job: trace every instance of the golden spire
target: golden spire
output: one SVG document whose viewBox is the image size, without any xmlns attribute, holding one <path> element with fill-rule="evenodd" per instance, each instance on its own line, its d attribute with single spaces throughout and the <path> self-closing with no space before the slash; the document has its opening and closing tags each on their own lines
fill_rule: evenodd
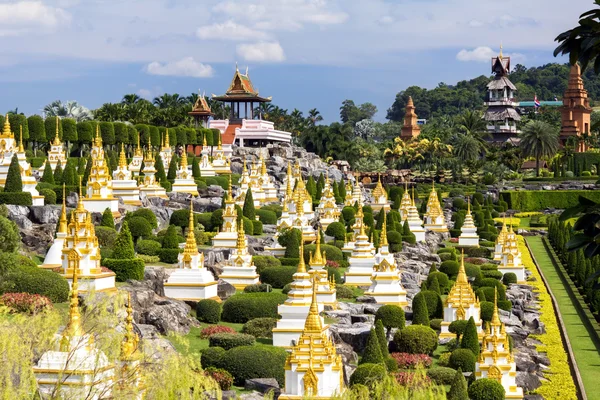
<svg viewBox="0 0 600 400">
<path fill-rule="evenodd" d="M 287 166 L 287 175 L 289 181 L 290 177 L 292 177 L 292 169 L 290 161 L 288 161 Z"/>
<path fill-rule="evenodd" d="M 22 125 L 20 125 L 20 130 L 19 147 L 19 152 L 22 153 L 24 152 L 24 148 L 22 139 L 23 139 Z"/>
<path fill-rule="evenodd" d="M 242 254 L 244 251 L 246 247 L 246 241 L 245 234 L 243 226 L 243 222 L 240 222 L 238 225 L 237 239 L 236 244 L 237 254 Z"/>
<path fill-rule="evenodd" d="M 230 173 L 229 175 L 228 192 L 228 194 L 226 202 L 233 202 L 232 189 L 232 178 Z"/>
<path fill-rule="evenodd" d="M 471 214 L 470 205 L 470 198 L 468 195 L 467 198 L 468 208 L 467 215 L 470 215 Z"/>
<path fill-rule="evenodd" d="M 468 284 L 468 280 L 465 269 L 464 260 L 464 248 L 461 253 L 461 261 L 459 269 L 457 276 L 456 283 L 465 284 L 469 285 Z"/>
<path fill-rule="evenodd" d="M 135 151 L 135 155 L 138 156 L 142 156 L 142 152 L 140 146 L 140 135 L 138 132 L 137 139 L 137 145 Z"/>
<path fill-rule="evenodd" d="M 61 215 L 59 221 L 58 233 L 67 233 L 67 227 L 66 206 L 66 194 L 65 185 L 63 182 L 63 200 L 62 204 Z"/>
<path fill-rule="evenodd" d="M 54 145 L 59 145 L 61 144 L 59 136 L 59 119 L 60 118 L 56 117 L 56 127 L 55 132 Z"/>
<path fill-rule="evenodd" d="M 501 61 L 503 57 L 503 46 L 501 41 L 499 55 L 498 57 Z"/>
<path fill-rule="evenodd" d="M 190 199 L 190 205 L 189 220 L 188 229 L 185 246 L 184 247 L 184 254 L 194 255 L 198 254 L 198 250 L 194 232 L 194 222 L 193 203 Z"/>
<path fill-rule="evenodd" d="M 248 172 L 247 167 L 247 163 L 245 159 L 244 158 L 243 169 L 243 173 L 247 173 Z M 204 139 L 204 143 L 203 146 L 206 146 L 206 142 Z"/>
<path fill-rule="evenodd" d="M 325 264 L 325 260 L 323 259 L 321 251 L 320 238 L 321 238 L 320 233 L 320 229 L 317 229 L 316 238 L 316 244 L 315 251 L 310 256 L 310 267 L 314 266 L 321 265 Z"/>
<path fill-rule="evenodd" d="M 95 146 L 98 147 L 102 147 L 102 138 L 100 134 L 99 123 L 96 125 L 96 129 Z"/>
<path fill-rule="evenodd" d="M 121 344 L 120 359 L 123 360 L 130 360 L 134 352 L 136 351 L 139 340 L 138 335 L 134 332 L 133 327 L 133 311 L 131 297 L 131 292 L 128 292 L 128 303 L 126 308 L 127 316 L 125 322 L 125 335 L 124 340 Z"/>
<path fill-rule="evenodd" d="M 296 273 L 305 273 L 307 272 L 304 258 L 304 244 L 302 239 L 300 242 L 299 257 L 299 261 Z"/>
<path fill-rule="evenodd" d="M 124 148 L 124 144 L 122 142 L 121 151 L 119 157 L 119 167 L 122 168 L 127 168 L 127 161 L 125 152 Z"/>
<path fill-rule="evenodd" d="M 267 175 L 267 170 L 265 161 L 261 154 L 260 160 L 261 162 L 261 175 Z"/>
<path fill-rule="evenodd" d="M 187 156 L 185 149 L 184 150 L 182 153 L 182 155 L 180 161 L 180 169 L 184 170 L 188 169 L 187 168 L 188 163 Z"/>
<path fill-rule="evenodd" d="M 222 150 L 222 146 L 221 135 L 220 133 L 218 136 L 218 145 L 217 149 L 220 150 Z"/>
<path fill-rule="evenodd" d="M 413 206 L 417 205 L 415 203 L 414 188 L 414 185 L 412 188 L 412 196 L 411 198 L 412 202 L 412 206 Z"/>
<path fill-rule="evenodd" d="M 82 176 L 79 176 L 79 195 L 78 202 L 77 206 L 76 211 L 85 211 L 84 205 L 83 205 L 82 186 Z"/>
<path fill-rule="evenodd" d="M 79 308 L 78 297 L 78 280 L 79 266 L 78 262 L 73 270 L 73 277 L 70 304 L 69 315 L 69 319 L 63 335 L 70 337 L 82 336 L 83 332 L 81 325 Z"/>
<path fill-rule="evenodd" d="M 203 144 L 202 142 L 203 150 L 207 145 L 206 135 L 203 135 Z"/>
<path fill-rule="evenodd" d="M 11 130 L 9 119 L 9 115 L 8 112 L 5 116 L 5 118 L 2 135 L 3 136 L 10 138 L 13 137 Z"/>
<path fill-rule="evenodd" d="M 304 329 L 304 333 L 322 333 L 322 325 L 321 320 L 319 315 L 317 299 L 317 275 L 315 274 L 312 281 L 312 297 L 308 315 L 305 324 Z"/>
<path fill-rule="evenodd" d="M 501 324 L 498 313 L 497 300 L 497 287 L 494 287 L 494 308 L 492 317 L 491 322 L 491 326 L 495 327 L 496 326 L 500 326 Z"/>
<path fill-rule="evenodd" d="M 166 128 L 165 139 L 165 147 L 168 148 L 170 147 L 169 140 L 169 135 L 168 128 Z"/>
<path fill-rule="evenodd" d="M 387 231 L 387 223 L 385 211 L 384 209 L 383 221 L 382 228 L 380 236 L 380 242 L 379 244 L 380 248 L 384 246 L 388 246 Z"/>
</svg>

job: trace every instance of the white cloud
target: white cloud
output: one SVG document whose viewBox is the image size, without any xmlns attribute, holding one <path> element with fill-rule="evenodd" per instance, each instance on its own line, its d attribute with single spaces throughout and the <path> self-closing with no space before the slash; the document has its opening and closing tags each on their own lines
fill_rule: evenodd
<svg viewBox="0 0 600 400">
<path fill-rule="evenodd" d="M 494 50 L 489 47 L 485 46 L 481 46 L 471 50 L 462 49 L 458 52 L 456 56 L 457 60 L 465 62 L 490 62 L 492 57 L 496 57 L 500 52 Z M 505 53 L 504 56 L 510 57 L 513 63 L 517 63 L 522 62 L 525 58 L 524 54 L 516 53 Z"/>
<path fill-rule="evenodd" d="M 484 26 L 483 22 L 479 21 L 480 20 L 472 19 L 474 20 L 470 20 L 468 24 L 470 27 L 477 28 Z"/>
<path fill-rule="evenodd" d="M 213 68 L 209 65 L 195 61 L 193 57 L 185 57 L 178 61 L 168 62 L 163 64 L 156 61 L 149 63 L 146 67 L 146 72 L 152 75 L 179 76 L 202 78 L 211 77 L 214 73 Z"/>
<path fill-rule="evenodd" d="M 196 34 L 200 39 L 231 40 L 237 41 L 260 40 L 268 39 L 268 35 L 262 31 L 253 29 L 246 26 L 235 23 L 233 20 L 229 20 L 223 23 L 218 23 L 198 28 Z"/>
<path fill-rule="evenodd" d="M 263 62 L 281 62 L 285 60 L 285 56 L 282 46 L 277 42 L 257 42 L 259 43 L 247 44 L 241 44 L 237 46 L 237 54 L 246 61 Z"/>
<path fill-rule="evenodd" d="M 63 25 L 68 25 L 71 21 L 71 15 L 63 9 L 46 5 L 39 1 L 18 1 L 15 2 L 0 4 L 0 35 L 7 36 L 12 36 L 27 32 L 43 30 L 53 30 Z"/>
<path fill-rule="evenodd" d="M 142 88 L 137 91 L 137 94 L 141 97 L 147 99 L 151 99 L 152 97 L 152 92 L 151 90 Z"/>
</svg>

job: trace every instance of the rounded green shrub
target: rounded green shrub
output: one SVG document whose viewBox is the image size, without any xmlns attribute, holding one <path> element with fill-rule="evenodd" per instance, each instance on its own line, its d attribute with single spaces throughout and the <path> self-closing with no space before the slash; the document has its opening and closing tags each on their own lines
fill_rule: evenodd
<svg viewBox="0 0 600 400">
<path fill-rule="evenodd" d="M 462 336 L 466 328 L 467 322 L 469 321 L 465 320 L 456 320 L 451 322 L 448 328 L 449 332 L 453 333 L 459 336 Z"/>
<path fill-rule="evenodd" d="M 44 201 L 46 205 L 49 205 L 56 204 L 57 198 L 56 192 L 54 190 L 46 188 L 47 189 L 43 189 L 39 190 L 39 194 L 44 197 Z"/>
<path fill-rule="evenodd" d="M 349 287 L 344 285 L 336 285 L 336 297 L 339 299 L 352 299 L 356 297 L 353 290 Z"/>
<path fill-rule="evenodd" d="M 329 261 L 334 261 L 338 262 L 344 260 L 342 252 L 339 248 L 331 245 L 321 244 L 321 252 L 326 252 L 326 259 Z M 316 244 L 311 244 L 304 246 L 304 257 L 307 263 L 310 258 L 310 254 L 315 252 Z"/>
<path fill-rule="evenodd" d="M 429 274 L 427 278 L 427 285 L 429 286 L 434 278 L 435 277 L 438 281 L 441 290 L 444 291 L 444 290 L 449 288 L 449 279 L 448 277 L 445 273 L 437 271 Z"/>
<path fill-rule="evenodd" d="M 136 251 L 141 254 L 152 256 L 156 256 L 161 248 L 160 243 L 154 240 L 143 239 L 137 241 L 136 247 Z"/>
<path fill-rule="evenodd" d="M 207 368 L 212 367 L 219 368 L 221 364 L 221 360 L 226 351 L 220 347 L 209 347 L 201 350 L 201 356 L 200 360 L 202 368 L 206 369 Z"/>
<path fill-rule="evenodd" d="M 165 248 L 163 248 L 159 250 L 158 255 L 160 259 L 161 262 L 169 264 L 173 264 L 178 262 L 179 250 L 180 249 Z"/>
<path fill-rule="evenodd" d="M 471 350 L 463 348 L 460 348 L 453 351 L 450 357 L 449 363 L 450 367 L 456 369 L 461 368 L 465 372 L 474 372 L 475 369 L 476 357 L 474 353 Z"/>
<path fill-rule="evenodd" d="M 225 352 L 220 361 L 221 367 L 231 373 L 234 378 L 234 384 L 242 387 L 247 379 L 260 378 L 275 378 L 281 386 L 284 384 L 284 368 L 286 359 L 288 354 L 286 350 L 278 347 L 256 346 L 242 346 L 231 349 Z"/>
<path fill-rule="evenodd" d="M 487 271 L 482 271 L 482 276 L 484 279 L 488 278 L 492 278 L 498 280 L 502 279 L 503 274 L 502 273 L 502 272 L 495 270 L 485 270 Z"/>
<path fill-rule="evenodd" d="M 428 326 L 411 325 L 401 330 L 397 331 L 394 336 L 394 342 L 399 351 L 414 354 L 427 354 L 431 355 L 437 347 L 438 343 L 438 338 L 436 332 Z"/>
<path fill-rule="evenodd" d="M 405 314 L 404 310 L 400 307 L 395 305 L 384 305 L 378 309 L 375 316 L 375 321 L 381 320 L 385 328 L 389 330 L 393 328 L 397 328 L 401 331 L 405 326 Z"/>
<path fill-rule="evenodd" d="M 503 274 L 502 280 L 503 284 L 507 286 L 511 284 L 516 284 L 517 282 L 517 277 L 515 273 L 510 272 Z"/>
<path fill-rule="evenodd" d="M 496 264 L 489 263 L 485 263 L 481 265 L 480 266 L 481 271 L 492 270 L 496 270 L 498 269 L 498 265 Z"/>
<path fill-rule="evenodd" d="M 69 285 L 66 279 L 54 272 L 37 268 L 32 268 L 26 267 L 13 270 L 9 272 L 3 277 L 3 281 L 0 289 L 4 292 L 38 294 L 48 297 L 54 303 L 58 303 L 67 301 L 69 294 Z"/>
<path fill-rule="evenodd" d="M 449 261 L 443 261 L 439 267 L 439 271 L 445 273 L 449 278 L 455 277 L 458 273 L 460 265 L 457 261 L 447 260 Z"/>
<path fill-rule="evenodd" d="M 274 288 L 283 288 L 287 284 L 293 282 L 293 276 L 296 272 L 298 268 L 291 266 L 283 266 L 279 267 L 272 267 L 263 269 L 260 273 L 260 281 L 270 285 Z"/>
<path fill-rule="evenodd" d="M 273 334 L 272 330 L 276 327 L 277 323 L 277 318 L 255 318 L 245 323 L 242 329 L 242 333 L 246 334 L 251 335 L 256 338 L 272 338 Z"/>
<path fill-rule="evenodd" d="M 456 370 L 448 367 L 439 366 L 437 367 L 433 367 L 427 370 L 427 375 L 435 384 L 442 385 L 450 385 L 456 373 Z"/>
<path fill-rule="evenodd" d="M 443 303 L 439 294 L 433 291 L 429 290 L 422 290 L 416 295 L 422 295 L 425 297 L 429 314 L 429 318 L 443 318 Z"/>
<path fill-rule="evenodd" d="M 375 383 L 383 381 L 387 375 L 386 368 L 380 364 L 376 364 L 366 363 L 358 366 L 350 378 L 350 386 L 363 385 L 372 388 L 375 384 Z"/>
<path fill-rule="evenodd" d="M 435 330 L 438 331 L 442 330 L 441 329 L 441 321 L 442 323 L 443 319 L 436 318 L 438 319 L 434 319 L 430 320 L 430 327 Z"/>
<path fill-rule="evenodd" d="M 196 316 L 199 321 L 214 324 L 218 323 L 220 320 L 222 311 L 220 303 L 215 300 L 209 299 L 205 299 L 198 302 L 196 306 Z"/>
<path fill-rule="evenodd" d="M 474 400 L 505 400 L 505 391 L 504 387 L 500 383 L 495 380 L 486 378 L 482 378 L 477 380 L 470 385 L 468 389 L 468 393 L 469 399 Z"/>
<path fill-rule="evenodd" d="M 222 320 L 227 322 L 244 323 L 254 318 L 267 317 L 274 318 L 278 318 L 277 306 L 287 300 L 287 296 L 281 293 L 272 292 L 270 293 L 245 293 L 233 295 L 223 305 Z"/>
<path fill-rule="evenodd" d="M 384 361 L 386 368 L 389 373 L 397 372 L 399 369 L 397 361 L 394 358 L 390 357 L 386 357 Z"/>
<path fill-rule="evenodd" d="M 469 263 L 465 263 L 465 272 L 468 278 L 476 278 L 480 277 L 481 279 L 481 271 L 480 266 Z"/>
<path fill-rule="evenodd" d="M 117 233 L 115 229 L 102 226 L 96 226 L 95 229 L 96 236 L 98 240 L 99 245 L 104 248 L 112 248 L 115 242 L 117 235 Z"/>
<path fill-rule="evenodd" d="M 455 254 L 453 253 L 440 253 L 439 256 L 442 262 L 449 261 L 455 261 L 456 263 L 457 258 Z"/>
<path fill-rule="evenodd" d="M 281 267 L 281 263 L 280 260 L 272 256 L 252 256 L 252 260 L 256 268 L 256 271 L 259 275 L 264 269 L 272 267 Z"/>
<path fill-rule="evenodd" d="M 272 289 L 271 285 L 263 283 L 259 283 L 257 284 L 252 284 L 245 287 L 244 286 L 243 292 L 246 293 L 270 292 L 272 291 Z"/>
<path fill-rule="evenodd" d="M 268 224 L 272 225 L 277 224 L 277 216 L 275 212 L 273 211 L 263 209 L 259 209 L 255 211 L 258 216 L 259 216 L 259 220 L 264 224 Z"/>
<path fill-rule="evenodd" d="M 256 221 L 252 221 L 253 227 L 253 235 L 262 235 L 263 233 L 263 223 L 260 221 L 254 220 Z"/>
<path fill-rule="evenodd" d="M 209 347 L 220 347 L 226 350 L 231 349 L 235 347 L 246 346 L 253 346 L 255 343 L 255 337 L 251 335 L 242 333 L 217 333 L 209 336 Z"/>
<path fill-rule="evenodd" d="M 493 313 L 494 308 L 494 304 L 493 302 L 485 301 L 480 301 L 480 305 L 481 317 L 482 320 L 487 322 L 491 321 L 491 320 Z"/>
</svg>

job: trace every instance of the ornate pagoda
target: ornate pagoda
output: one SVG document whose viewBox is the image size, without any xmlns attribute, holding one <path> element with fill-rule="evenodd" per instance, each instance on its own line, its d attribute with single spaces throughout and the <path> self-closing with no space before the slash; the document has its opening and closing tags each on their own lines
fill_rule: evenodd
<svg viewBox="0 0 600 400">
<path fill-rule="evenodd" d="M 438 198 L 434 183 L 432 181 L 432 190 L 429 196 L 427 206 L 427 210 L 424 216 L 425 220 L 424 226 L 426 230 L 437 232 L 448 232 L 448 230 L 445 219 L 442 207 Z"/>
<path fill-rule="evenodd" d="M 388 195 L 386 191 L 383 187 L 381 183 L 381 177 L 379 174 L 378 178 L 378 182 L 372 192 L 373 202 L 370 204 L 373 210 L 376 211 L 383 209 L 387 212 L 391 209 L 388 199 Z"/>
<path fill-rule="evenodd" d="M 470 199 L 471 198 L 467 197 L 467 201 L 468 205 L 467 213 L 463 224 L 461 228 L 461 233 L 458 239 L 459 246 L 479 247 L 479 237 L 477 233 L 477 228 L 474 223 L 470 207 Z"/>
<path fill-rule="evenodd" d="M 371 286 L 371 277 L 373 268 L 376 262 L 375 255 L 375 249 L 365 232 L 365 228 L 364 223 L 361 223 L 359 233 L 356 237 L 353 250 L 348 260 L 349 264 L 349 267 L 345 275 L 345 284 L 355 286 Z"/>
<path fill-rule="evenodd" d="M 354 205 L 353 194 L 353 189 L 352 182 L 348 181 L 345 186 L 346 195 L 344 199 L 344 206 L 352 206 Z"/>
<path fill-rule="evenodd" d="M 204 254 L 199 252 L 194 232 L 194 215 L 192 202 L 190 202 L 189 224 L 183 253 L 180 253 L 178 259 L 178 267 L 175 271 L 171 273 L 166 283 L 164 284 L 165 296 L 185 301 L 197 301 L 205 299 L 212 299 L 220 301 L 217 292 L 217 282 L 212 274 L 204 265 Z"/>
<path fill-rule="evenodd" d="M 156 172 L 155 165 L 156 161 L 151 151 L 147 151 L 144 159 L 143 180 L 139 187 L 140 193 L 147 197 L 157 197 L 165 199 L 169 199 L 168 198 L 166 191 L 157 181 L 155 176 Z"/>
<path fill-rule="evenodd" d="M 125 204 L 141 206 L 140 193 L 137 180 L 132 178 L 132 173 L 127 163 L 126 156 L 124 148 L 124 144 L 122 144 L 119 159 L 118 168 L 113 173 L 112 188 L 114 196 L 122 199 Z"/>
<path fill-rule="evenodd" d="M 142 353 L 140 347 L 140 336 L 134 331 L 133 320 L 133 312 L 131 296 L 131 292 L 126 292 L 128 293 L 125 322 L 124 326 L 125 334 L 121 343 L 119 356 L 115 370 L 115 374 L 116 384 L 122 395 L 126 393 L 133 399 L 140 400 L 144 398 L 144 390 L 143 381 L 141 375 L 141 363 Z"/>
<path fill-rule="evenodd" d="M 401 129 L 401 139 L 406 141 L 417 137 L 420 133 L 420 128 L 417 122 L 417 116 L 415 112 L 416 107 L 414 105 L 413 100 L 411 96 L 409 96 L 405 109 L 405 113 L 403 126 Z"/>
<path fill-rule="evenodd" d="M 350 241 L 345 240 L 344 245 L 342 248 L 342 252 L 353 252 L 354 250 L 355 242 L 359 234 L 364 223 L 364 215 L 363 210 L 362 203 L 358 203 L 358 210 L 355 215 L 355 222 L 351 227 L 353 231 L 352 236 Z"/>
<path fill-rule="evenodd" d="M 231 175 L 229 178 L 229 186 L 226 199 L 225 200 L 225 208 L 223 212 L 223 224 L 220 230 L 214 238 L 213 236 L 212 243 L 213 247 L 236 248 L 238 236 L 237 219 L 237 211 L 235 202 L 232 195 Z M 247 241 L 245 245 L 247 248 Z"/>
<path fill-rule="evenodd" d="M 290 347 L 296 344 L 303 330 L 304 324 L 309 312 L 311 301 L 313 294 L 313 285 L 311 276 L 307 271 L 304 258 L 304 245 L 301 241 L 300 248 L 300 257 L 296 273 L 293 276 L 293 280 L 287 300 L 282 304 L 278 306 L 278 313 L 282 317 L 277 321 L 277 325 L 273 330 L 273 345 L 281 347 Z M 317 301 L 318 313 L 324 311 L 324 304 Z M 323 333 L 328 330 L 328 326 L 324 325 L 323 317 L 319 317 L 321 320 Z M 319 287 L 315 287 L 317 291 Z"/>
<path fill-rule="evenodd" d="M 212 165 L 216 174 L 231 174 L 230 158 L 227 155 L 223 148 L 222 143 L 221 135 L 218 135 L 218 142 L 216 150 L 213 147 L 213 156 Z"/>
<path fill-rule="evenodd" d="M 517 236 L 512 227 L 512 224 L 510 224 L 509 230 L 505 236 L 500 263 L 497 270 L 505 274 L 510 272 L 515 274 L 517 278 L 517 282 L 522 284 L 526 282 L 525 269 L 521 259 L 522 255 L 518 248 L 518 243 Z"/>
<path fill-rule="evenodd" d="M 500 321 L 498 313 L 496 287 L 495 290 L 493 314 L 482 341 L 482 350 L 478 360 L 475 365 L 475 379 L 479 379 L 486 378 L 496 380 L 504 387 L 506 399 L 524 399 L 523 389 L 517 385 L 516 380 L 517 373 L 516 366 L 510 347 L 508 335 L 506 332 L 505 325 Z"/>
<path fill-rule="evenodd" d="M 135 149 L 133 157 L 128 167 L 132 173 L 134 177 L 138 177 L 144 160 L 143 152 L 141 148 L 140 143 L 139 132 L 137 138 L 137 144 Z"/>
<path fill-rule="evenodd" d="M 592 107 L 590 107 L 587 90 L 584 87 L 579 64 L 577 63 L 571 67 L 569 76 L 568 85 L 563 97 L 563 105 L 560 109 L 561 115 L 561 120 L 560 141 L 563 146 L 566 145 L 567 141 L 570 137 L 580 138 L 582 135 L 590 133 Z M 587 151 L 586 144 L 582 141 L 578 141 L 576 145 L 576 151 L 581 152 Z"/>
<path fill-rule="evenodd" d="M 399 210 L 402 220 L 403 221 L 405 221 L 408 217 L 408 209 L 411 207 L 412 203 L 410 194 L 408 190 L 408 184 L 405 180 L 405 187 L 403 195 L 401 199 L 401 202 Z"/>
<path fill-rule="evenodd" d="M 239 224 L 238 227 L 236 247 L 231 252 L 228 261 L 223 267 L 223 271 L 219 277 L 221 279 L 231 284 L 237 289 L 243 289 L 247 286 L 259 283 L 259 276 L 256 272 L 256 268 L 253 263 L 252 256 L 249 252 L 245 233 L 243 228 L 243 224 Z"/>
<path fill-rule="evenodd" d="M 50 144 L 50 149 L 47 158 L 39 169 L 39 171 L 43 172 L 47 164 L 49 164 L 53 172 L 59 163 L 63 166 L 65 166 L 67 161 L 63 143 L 59 137 L 59 118 L 56 118 L 56 131 L 54 140 Z"/>
<path fill-rule="evenodd" d="M 506 224 L 506 219 L 504 216 L 503 220 L 503 224 L 501 229 L 496 239 L 496 240 L 494 248 L 494 255 L 493 260 L 496 261 L 501 261 L 502 259 L 504 244 L 508 232 Z"/>
<path fill-rule="evenodd" d="M 236 65 L 233 78 L 225 94 L 218 96 L 213 94 L 211 99 L 229 104 L 230 114 L 228 120 L 210 120 L 209 127 L 218 129 L 223 136 L 223 144 L 230 145 L 236 143 L 241 147 L 248 145 L 265 148 L 267 144 L 275 142 L 291 142 L 291 133 L 274 129 L 273 122 L 263 120 L 261 113 L 255 114 L 255 105 L 259 109 L 260 103 L 267 103 L 271 101 L 271 97 L 262 97 L 251 82 L 247 68 L 245 73 L 241 73 Z"/>
<path fill-rule="evenodd" d="M 27 161 L 22 139 L 22 126 L 20 126 L 20 133 L 18 149 L 16 154 L 19 162 L 22 185 L 22 190 L 31 194 L 33 206 L 43 206 L 45 200 L 44 196 L 40 196 L 39 192 L 37 189 L 37 182 L 32 173 L 32 167 Z"/>
<path fill-rule="evenodd" d="M 44 261 L 40 267 L 44 269 L 53 269 L 62 266 L 62 250 L 67 234 L 68 227 L 67 229 L 66 198 L 65 186 L 63 183 L 63 199 L 60 218 L 54 240 L 50 248 L 46 254 Z"/>
<path fill-rule="evenodd" d="M 163 164 L 165 170 L 168 170 L 171 160 L 173 156 L 173 151 L 170 145 L 169 138 L 169 132 L 167 127 L 164 135 L 161 140 L 161 147 L 160 154 Z"/>
<path fill-rule="evenodd" d="M 308 314 L 301 334 L 296 345 L 293 346 L 292 350 L 285 363 L 285 388 L 279 399 L 283 400 L 302 399 L 329 399 L 344 392 L 344 376 L 341 356 L 337 354 L 335 347 L 324 328 L 319 312 L 315 286 L 317 282 L 313 282 L 313 292 Z"/>
<path fill-rule="evenodd" d="M 197 185 L 194 180 L 192 173 L 188 166 L 187 153 L 184 151 L 181 156 L 178 168 L 176 172 L 176 177 L 172 185 L 172 192 L 188 193 L 194 196 L 198 196 L 198 189 Z"/>
<path fill-rule="evenodd" d="M 465 270 L 464 261 L 464 252 L 461 256 L 461 261 L 458 274 L 456 280 L 449 293 L 444 303 L 444 317 L 441 323 L 441 329 L 440 338 L 452 338 L 456 336 L 448 330 L 451 323 L 457 320 L 469 320 L 472 316 L 476 325 L 479 336 L 483 335 L 482 326 L 482 321 L 480 315 L 480 303 L 468 281 L 467 275 Z"/>
<path fill-rule="evenodd" d="M 329 178 L 326 178 L 325 185 L 323 189 L 321 198 L 318 206 L 316 212 L 319 218 L 323 230 L 326 230 L 329 225 L 330 224 L 338 220 L 341 213 L 339 208 L 336 203 L 335 197 L 333 193 L 332 187 L 330 183 Z"/>
<path fill-rule="evenodd" d="M 415 202 L 414 195 L 414 188 L 413 186 L 412 191 L 411 205 L 407 209 L 407 216 L 406 220 L 408 223 L 410 231 L 414 234 L 417 242 L 425 242 L 425 234 L 426 232 L 421 219 Z"/>
<path fill-rule="evenodd" d="M 336 308 L 337 306 L 337 296 L 334 278 L 333 276 L 329 277 L 327 270 L 325 269 L 327 261 L 325 251 L 321 252 L 321 239 L 320 232 L 318 229 L 315 244 L 315 251 L 310 254 L 309 263 L 309 275 L 311 275 L 311 279 L 317 281 L 317 298 L 319 303 Z"/>
<path fill-rule="evenodd" d="M 504 142 L 510 138 L 515 137 L 520 132 L 517 127 L 517 122 L 522 119 L 515 109 L 519 105 L 516 101 L 516 86 L 512 83 L 508 77 L 510 70 L 510 57 L 504 57 L 502 53 L 502 45 L 498 57 L 492 57 L 492 72 L 494 76 L 493 80 L 487 85 L 487 92 L 486 101 L 484 104 L 487 108 L 483 117 L 487 123 L 487 130 L 492 136 L 494 141 Z"/>
<path fill-rule="evenodd" d="M 193 117 L 195 126 L 197 128 L 203 127 L 207 127 L 209 119 L 214 115 L 208 103 L 204 94 L 199 93 L 198 97 L 195 102 L 192 108 L 192 111 L 188 112 L 189 115 Z"/>
</svg>

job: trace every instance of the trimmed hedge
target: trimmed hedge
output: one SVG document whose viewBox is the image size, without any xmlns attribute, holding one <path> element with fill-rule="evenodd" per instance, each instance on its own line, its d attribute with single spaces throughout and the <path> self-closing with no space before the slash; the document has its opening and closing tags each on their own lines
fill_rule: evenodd
<svg viewBox="0 0 600 400">
<path fill-rule="evenodd" d="M 242 333 L 246 334 L 251 335 L 256 338 L 272 338 L 273 334 L 272 330 L 276 327 L 277 323 L 277 318 L 255 318 L 245 323 L 242 329 Z"/>
<path fill-rule="evenodd" d="M 251 335 L 247 334 L 239 333 L 220 333 L 209 336 L 209 347 L 220 347 L 226 350 L 229 350 L 236 347 L 245 346 L 253 346 L 255 343 L 255 337 Z"/>
<path fill-rule="evenodd" d="M 435 383 L 439 385 L 450 385 L 452 382 L 456 374 L 456 370 L 448 367 L 439 366 L 437 367 L 433 367 L 427 370 L 427 376 Z"/>
<path fill-rule="evenodd" d="M 582 196 L 597 203 L 600 202 L 600 191 L 576 190 L 529 191 L 522 190 L 524 191 L 506 191 L 500 193 L 500 198 L 508 203 L 509 209 L 516 209 L 522 211 L 539 211 L 548 208 L 566 209 L 578 205 L 578 197 Z"/>
<path fill-rule="evenodd" d="M 145 265 L 144 261 L 138 258 L 132 259 L 116 259 L 108 258 L 103 260 L 104 266 L 112 270 L 116 275 L 116 282 L 124 282 L 130 279 L 135 280 L 143 280 Z"/>
<path fill-rule="evenodd" d="M 252 256 L 252 260 L 256 268 L 256 271 L 259 275 L 264 269 L 272 267 L 281 267 L 281 261 L 273 256 Z"/>
<path fill-rule="evenodd" d="M 56 194 L 53 189 L 46 188 L 44 189 L 39 190 L 39 194 L 44 197 L 44 203 L 47 205 L 51 205 L 56 204 L 56 198 L 57 198 Z"/>
<path fill-rule="evenodd" d="M 222 358 L 226 351 L 220 347 L 209 347 L 201 350 L 201 356 L 200 360 L 201 366 L 205 369 L 211 367 L 220 368 Z"/>
<path fill-rule="evenodd" d="M 67 280 L 54 272 L 37 268 L 28 267 L 14 270 L 8 273 L 4 276 L 3 283 L 1 288 L 3 292 L 38 294 L 48 297 L 53 303 L 66 302 L 69 295 L 69 285 Z"/>
<path fill-rule="evenodd" d="M 438 345 L 438 338 L 436 332 L 432 329 L 430 327 L 418 325 L 411 325 L 396 332 L 393 340 L 399 351 L 402 352 L 414 354 L 433 354 Z"/>
<path fill-rule="evenodd" d="M 468 389 L 468 393 L 469 399 L 474 400 L 505 400 L 505 390 L 502 384 L 493 379 L 483 378 L 477 380 L 470 385 Z"/>
<path fill-rule="evenodd" d="M 453 351 L 450 357 L 449 363 L 452 368 L 456 369 L 461 368 L 465 372 L 474 372 L 475 369 L 476 357 L 475 355 L 470 349 L 460 348 Z"/>
<path fill-rule="evenodd" d="M 326 253 L 326 259 L 329 261 L 337 261 L 335 262 L 343 261 L 343 255 L 342 251 L 338 248 L 334 246 L 325 244 L 320 244 L 321 251 Z M 310 254 L 314 252 L 316 248 L 316 244 L 312 244 L 304 246 L 304 258 L 308 264 L 310 258 Z"/>
<path fill-rule="evenodd" d="M 277 216 L 275 212 L 270 210 L 260 209 L 259 209 L 254 212 L 259 216 L 259 221 L 260 221 L 264 224 L 270 224 L 272 225 L 277 224 Z"/>
<path fill-rule="evenodd" d="M 196 317 L 199 321 L 214 324 L 218 323 L 220 320 L 222 311 L 220 303 L 215 300 L 211 299 L 205 299 L 198 302 L 196 306 Z"/>
<path fill-rule="evenodd" d="M 32 200 L 31 193 L 27 192 L 0 192 L 0 204 L 22 205 L 27 206 L 32 206 Z"/>
<path fill-rule="evenodd" d="M 270 284 L 274 288 L 283 288 L 287 284 L 293 282 L 293 276 L 296 272 L 298 268 L 291 266 L 282 266 L 280 267 L 271 267 L 263 269 L 260 273 L 260 281 L 263 283 Z"/>
<path fill-rule="evenodd" d="M 234 384 L 242 387 L 247 379 L 260 378 L 275 378 L 281 386 L 284 384 L 284 368 L 288 353 L 285 349 L 278 347 L 256 346 L 242 346 L 231 349 L 225 352 L 218 362 L 222 368 L 226 370 L 232 374 L 234 378 Z"/>
<path fill-rule="evenodd" d="M 147 239 L 137 240 L 136 251 L 141 254 L 152 256 L 157 256 L 161 248 L 160 243 L 154 240 Z"/>
<path fill-rule="evenodd" d="M 277 306 L 287 300 L 287 296 L 281 293 L 272 292 L 270 293 L 248 293 L 236 294 L 231 297 L 223 304 L 222 319 L 224 321 L 238 323 L 244 323 L 254 318 L 267 317 L 274 318 L 278 318 Z"/>
<path fill-rule="evenodd" d="M 158 253 L 161 262 L 171 264 L 177 263 L 178 261 L 179 249 L 161 248 Z"/>
<path fill-rule="evenodd" d="M 360 385 L 364 385 L 368 387 L 372 387 L 377 382 L 381 382 L 386 378 L 387 374 L 386 368 L 380 364 L 376 364 L 366 363 L 358 366 L 350 378 L 350 386 Z"/>
</svg>

